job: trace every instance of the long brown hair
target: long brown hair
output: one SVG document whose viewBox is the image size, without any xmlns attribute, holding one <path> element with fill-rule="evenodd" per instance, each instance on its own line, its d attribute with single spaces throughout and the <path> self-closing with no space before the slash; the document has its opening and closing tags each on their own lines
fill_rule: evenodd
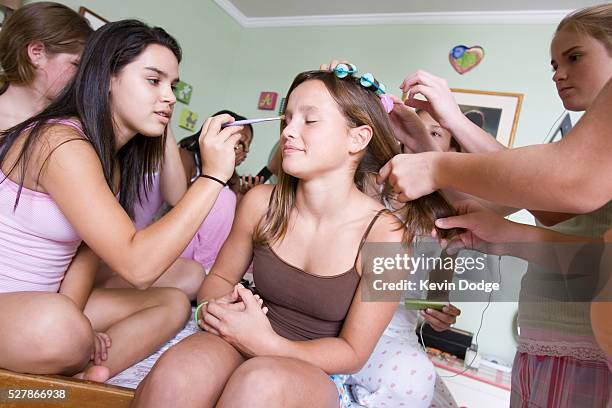
<svg viewBox="0 0 612 408">
<path fill-rule="evenodd" d="M 563 29 L 570 29 L 578 33 L 590 36 L 598 40 L 606 46 L 609 54 L 612 54 L 612 4 L 608 3 L 580 9 L 573 12 L 564 17 L 557 27 L 556 33 Z"/>
<path fill-rule="evenodd" d="M 26 5 L 16 10 L 3 25 L 0 34 L 0 94 L 6 91 L 10 83 L 28 84 L 33 80 L 35 69 L 28 56 L 27 45 L 34 41 L 39 41 L 43 43 L 46 51 L 49 55 L 60 53 L 76 53 L 82 50 L 86 40 L 93 31 L 85 18 L 66 6 L 52 2 L 38 2 Z"/>
<path fill-rule="evenodd" d="M 354 176 L 354 181 L 359 190 L 373 196 L 384 205 L 392 199 L 392 188 L 387 181 L 381 189 L 375 183 L 374 177 L 391 158 L 400 153 L 400 149 L 393 132 L 389 118 L 378 97 L 374 92 L 360 85 L 358 79 L 351 77 L 340 79 L 331 71 L 307 71 L 297 75 L 287 93 L 287 102 L 295 88 L 306 81 L 317 80 L 324 84 L 345 117 L 349 127 L 368 125 L 373 129 L 373 135 L 358 164 Z M 286 173 L 280 168 L 278 178 L 278 183 L 273 190 L 266 216 L 259 225 L 254 236 L 254 241 L 261 245 L 282 239 L 287 231 L 290 212 L 295 206 L 298 179 Z M 416 234 L 429 233 L 435 226 L 433 222 L 437 219 L 455 214 L 453 207 L 437 192 L 407 203 L 394 212 L 403 223 L 404 232 L 403 243 L 410 243 Z M 448 236 L 448 231 L 441 230 L 437 232 L 442 236 Z M 281 123 L 281 133 L 284 128 Z"/>
</svg>

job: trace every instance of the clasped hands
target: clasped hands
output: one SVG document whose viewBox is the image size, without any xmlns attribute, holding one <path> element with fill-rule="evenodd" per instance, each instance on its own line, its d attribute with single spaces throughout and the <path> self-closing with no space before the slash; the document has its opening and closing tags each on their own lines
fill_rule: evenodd
<svg viewBox="0 0 612 408">
<path fill-rule="evenodd" d="M 201 314 L 197 317 L 198 325 L 206 332 L 219 336 L 231 344 L 244 355 L 249 357 L 266 354 L 273 349 L 278 336 L 274 331 L 267 316 L 268 308 L 263 305 L 263 300 L 241 284 L 237 284 L 230 293 L 218 298 L 210 300 L 201 310 Z"/>
</svg>

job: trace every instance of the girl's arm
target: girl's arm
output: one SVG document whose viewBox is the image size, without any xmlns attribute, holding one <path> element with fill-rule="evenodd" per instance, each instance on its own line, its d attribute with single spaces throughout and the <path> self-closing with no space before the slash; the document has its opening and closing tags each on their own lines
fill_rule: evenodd
<svg viewBox="0 0 612 408">
<path fill-rule="evenodd" d="M 610 80 L 587 111 L 565 138 L 558 142 L 545 145 L 536 145 L 488 154 L 434 153 L 424 153 L 412 155 L 398 155 L 383 167 L 378 181 L 388 177 L 398 192 L 402 190 L 401 199 L 412 200 L 441 188 L 448 188 L 468 193 L 494 202 L 519 208 L 576 213 L 587 213 L 602 207 L 612 198 L 612 184 L 609 179 L 612 172 L 612 161 L 609 156 L 612 149 L 612 137 L 608 134 L 612 128 L 612 115 L 608 112 L 612 102 L 612 80 Z"/>
<path fill-rule="evenodd" d="M 147 288 L 170 266 L 188 244 L 214 203 L 223 185 L 210 179 L 200 178 L 192 185 L 174 209 L 157 222 L 137 232 L 132 221 L 120 205 L 106 182 L 98 156 L 86 140 L 73 140 L 68 143 L 62 143 L 75 137 L 75 131 L 65 126 L 53 126 L 46 133 L 51 154 L 40 155 L 47 158 L 45 167 L 41 171 L 40 184 L 56 203 L 87 245 L 112 269 L 137 288 Z M 207 158 L 203 167 L 203 173 L 227 181 L 233 170 L 235 157 L 234 146 L 240 137 L 240 126 L 221 129 L 221 124 L 231 120 L 228 114 L 206 120 L 204 128 L 206 132 L 200 139 L 201 150 Z"/>
<path fill-rule="evenodd" d="M 244 197 L 239 204 L 231 231 L 216 259 L 211 271 L 203 283 L 197 295 L 198 302 L 215 299 L 233 291 L 234 285 L 238 283 L 251 263 L 253 255 L 253 235 L 260 219 L 264 216 L 273 187 L 269 185 L 260 185 L 251 189 Z"/>
<path fill-rule="evenodd" d="M 441 126 L 449 130 L 453 136 L 461 146 L 463 152 L 469 153 L 476 152 L 487 152 L 503 150 L 507 148 L 488 133 L 468 119 L 461 111 L 454 99 L 446 80 L 425 71 L 419 70 L 405 78 L 400 87 L 407 96 L 406 104 L 417 109 L 422 109 L 426 111 L 439 122 Z M 413 98 L 418 94 L 423 95 L 428 101 Z"/>
<path fill-rule="evenodd" d="M 174 134 L 169 125 L 168 127 L 162 167 L 160 177 L 160 187 L 163 200 L 174 207 L 184 195 L 187 190 L 187 177 L 183 166 Z"/>
<path fill-rule="evenodd" d="M 83 311 L 90 295 L 93 287 L 96 273 L 99 268 L 99 258 L 83 243 L 79 248 L 68 269 L 65 274 L 58 293 L 68 296 L 76 305 L 79 310 Z"/>
</svg>

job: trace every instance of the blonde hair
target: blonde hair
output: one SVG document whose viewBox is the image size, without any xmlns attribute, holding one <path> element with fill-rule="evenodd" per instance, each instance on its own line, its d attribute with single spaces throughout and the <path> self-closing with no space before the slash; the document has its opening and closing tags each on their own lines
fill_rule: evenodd
<svg viewBox="0 0 612 408">
<path fill-rule="evenodd" d="M 360 159 L 354 175 L 354 182 L 361 191 L 369 195 L 375 191 L 375 198 L 384 205 L 392 199 L 392 186 L 386 181 L 381 192 L 373 177 L 394 156 L 401 153 L 388 116 L 376 94 L 360 85 L 358 79 L 350 77 L 340 79 L 331 71 L 307 71 L 297 75 L 288 91 L 286 100 L 288 101 L 294 88 L 307 81 L 317 80 L 323 83 L 339 107 L 346 119 L 348 126 L 355 127 L 366 125 L 371 126 L 373 133 L 372 138 Z M 289 216 L 295 205 L 298 179 L 285 173 L 281 168 L 279 172 L 278 183 L 273 190 L 266 216 L 259 224 L 254 236 L 254 243 L 262 245 L 284 238 L 288 228 Z M 454 209 L 441 194 L 436 192 L 407 203 L 396 211 L 398 218 L 403 221 L 404 234 L 402 242 L 406 244 L 411 243 L 415 235 L 424 232 L 428 233 L 435 227 L 434 220 L 455 214 Z M 437 230 L 440 236 L 447 237 L 455 231 Z"/>
<path fill-rule="evenodd" d="M 564 17 L 557 27 L 556 34 L 563 29 L 569 29 L 581 34 L 587 35 L 592 37 L 604 44 L 610 54 L 612 54 L 612 4 L 602 4 L 596 6 L 588 7 L 577 10 Z"/>
</svg>

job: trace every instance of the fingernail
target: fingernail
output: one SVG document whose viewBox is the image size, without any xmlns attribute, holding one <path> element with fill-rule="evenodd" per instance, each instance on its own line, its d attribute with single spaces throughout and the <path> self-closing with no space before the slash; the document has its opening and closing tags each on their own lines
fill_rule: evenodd
<svg viewBox="0 0 612 408">
<path fill-rule="evenodd" d="M 432 309 L 428 308 L 427 307 L 426 311 L 429 315 L 432 311 Z"/>
</svg>

